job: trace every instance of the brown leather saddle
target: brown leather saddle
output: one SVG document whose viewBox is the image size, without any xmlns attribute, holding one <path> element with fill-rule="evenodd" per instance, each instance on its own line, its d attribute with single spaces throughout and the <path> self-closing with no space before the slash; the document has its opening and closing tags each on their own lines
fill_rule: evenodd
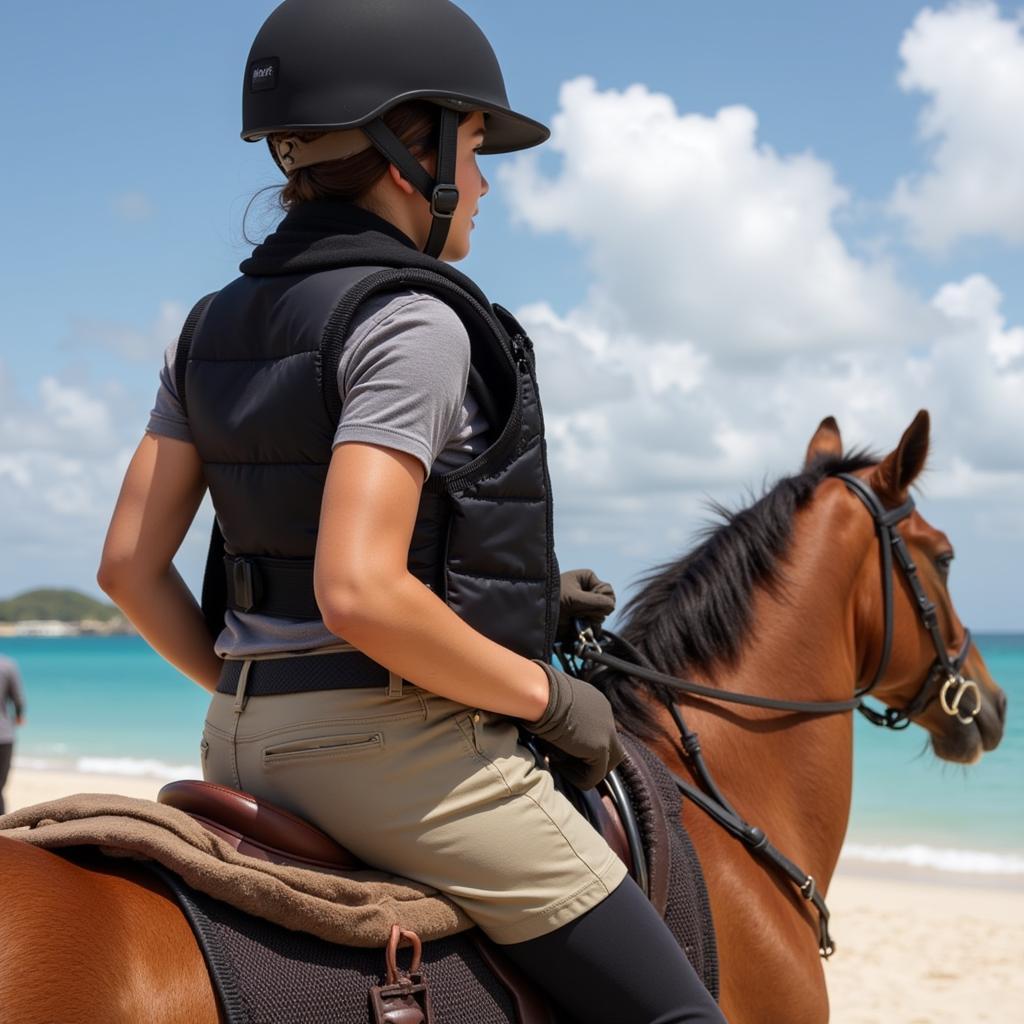
<svg viewBox="0 0 1024 1024">
<path fill-rule="evenodd" d="M 213 783 L 192 780 L 170 782 L 161 788 L 157 798 L 159 803 L 182 810 L 242 854 L 271 863 L 311 868 L 343 870 L 365 870 L 367 866 L 329 836 L 292 813 L 250 794 Z"/>
<path fill-rule="evenodd" d="M 158 802 L 182 810 L 242 854 L 273 863 L 303 867 L 342 870 L 364 870 L 369 867 L 324 832 L 288 811 L 253 795 L 217 784 L 194 780 L 181 780 L 165 784 L 158 793 Z M 603 792 L 591 791 L 576 795 L 581 809 L 635 877 L 634 846 L 630 841 L 615 799 L 605 786 Z"/>
</svg>

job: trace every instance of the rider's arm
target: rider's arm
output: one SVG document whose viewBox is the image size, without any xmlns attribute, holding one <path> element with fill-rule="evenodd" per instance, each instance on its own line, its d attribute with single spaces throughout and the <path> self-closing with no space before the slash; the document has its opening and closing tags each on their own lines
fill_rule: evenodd
<svg viewBox="0 0 1024 1024">
<path fill-rule="evenodd" d="M 206 488 L 201 463 L 195 447 L 187 442 L 146 433 L 129 465 L 107 534 L 97 578 L 99 584 L 152 647 L 185 674 L 211 692 L 215 689 L 221 665 L 197 602 L 171 563 L 194 517 Z"/>
<path fill-rule="evenodd" d="M 468 705 L 532 721 L 544 714 L 548 699 L 548 680 L 541 667 L 476 632 L 428 588 L 408 572 L 407 561 L 425 473 L 421 461 L 409 454 L 373 444 L 345 443 L 334 448 L 323 499 L 315 565 L 315 594 L 327 628 L 394 672 L 430 691 Z"/>
</svg>

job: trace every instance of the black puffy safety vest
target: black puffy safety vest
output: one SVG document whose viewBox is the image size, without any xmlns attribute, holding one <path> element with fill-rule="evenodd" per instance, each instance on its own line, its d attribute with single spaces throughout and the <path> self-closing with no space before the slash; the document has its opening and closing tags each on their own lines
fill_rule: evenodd
<svg viewBox="0 0 1024 1024">
<path fill-rule="evenodd" d="M 490 303 L 472 281 L 445 264 L 421 254 L 388 223 L 343 202 L 319 201 L 296 208 L 242 266 L 243 275 L 194 307 L 182 333 L 176 364 L 177 387 L 212 497 L 217 519 L 204 583 L 203 606 L 212 629 L 222 628 L 225 608 L 303 619 L 320 618 L 313 594 L 313 563 L 323 490 L 340 410 L 336 368 L 356 309 L 372 295 L 411 288 L 437 295 L 457 313 L 469 332 L 472 356 L 469 386 L 490 421 L 492 443 L 479 457 L 450 473 L 431 473 L 425 481 L 409 554 L 409 570 L 477 631 L 529 658 L 549 658 L 558 614 L 558 568 L 553 546 L 552 501 L 532 344 L 511 313 Z"/>
</svg>

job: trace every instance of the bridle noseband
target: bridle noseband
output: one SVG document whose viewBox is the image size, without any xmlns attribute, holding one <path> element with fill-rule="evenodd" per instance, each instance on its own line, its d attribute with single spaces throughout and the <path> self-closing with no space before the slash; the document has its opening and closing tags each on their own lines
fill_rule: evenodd
<svg viewBox="0 0 1024 1024">
<path fill-rule="evenodd" d="M 915 697 L 902 709 L 888 708 L 881 713 L 861 703 L 857 708 L 874 724 L 894 729 L 906 729 L 912 717 L 920 712 L 938 695 L 942 709 L 963 724 L 971 724 L 981 711 L 982 699 L 977 683 L 963 676 L 962 669 L 971 645 L 971 632 L 966 627 L 957 655 L 951 658 L 940 632 L 936 607 L 925 591 L 907 545 L 895 527 L 914 512 L 915 503 L 912 497 L 896 508 L 887 511 L 871 487 L 858 477 L 845 473 L 836 475 L 865 505 L 875 522 L 882 558 L 881 575 L 883 594 L 884 633 L 881 656 L 871 683 L 856 692 L 855 697 L 859 699 L 869 694 L 884 676 L 891 657 L 894 625 L 893 555 L 912 593 L 921 621 L 931 638 L 937 656 Z M 966 695 L 973 697 L 973 707 L 965 713 L 961 708 Z M 932 681 L 942 679 L 933 692 Z"/>
</svg>

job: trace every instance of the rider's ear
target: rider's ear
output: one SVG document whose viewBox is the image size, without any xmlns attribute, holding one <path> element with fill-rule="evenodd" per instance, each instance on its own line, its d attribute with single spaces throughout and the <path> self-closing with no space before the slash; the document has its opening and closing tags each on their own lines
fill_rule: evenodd
<svg viewBox="0 0 1024 1024">
<path fill-rule="evenodd" d="M 905 500 L 909 487 L 923 470 L 929 449 L 930 419 L 927 410 L 920 410 L 903 435 L 896 449 L 885 458 L 873 471 L 869 482 L 879 497 L 891 504 L 897 504 Z"/>
<path fill-rule="evenodd" d="M 830 415 L 822 420 L 811 440 L 807 448 L 804 466 L 808 470 L 815 461 L 826 458 L 840 458 L 843 452 L 841 436 L 837 421 Z"/>
<path fill-rule="evenodd" d="M 388 169 L 388 174 L 395 185 L 403 192 L 408 195 L 413 195 L 416 191 L 412 184 L 407 181 L 403 176 L 400 170 L 393 164 L 389 164 Z"/>
</svg>

